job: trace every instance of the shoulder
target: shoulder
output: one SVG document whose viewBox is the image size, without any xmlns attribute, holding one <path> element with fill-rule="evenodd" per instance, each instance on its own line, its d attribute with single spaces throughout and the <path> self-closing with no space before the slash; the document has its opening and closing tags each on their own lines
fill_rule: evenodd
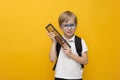
<svg viewBox="0 0 120 80">
<path fill-rule="evenodd" d="M 82 43 L 86 43 L 85 42 L 84 38 L 83 38 L 79 36 L 75 35 L 75 40 L 81 40 Z"/>
<path fill-rule="evenodd" d="M 80 37 L 76 35 L 75 34 L 75 39 L 81 39 L 81 37 Z"/>
</svg>

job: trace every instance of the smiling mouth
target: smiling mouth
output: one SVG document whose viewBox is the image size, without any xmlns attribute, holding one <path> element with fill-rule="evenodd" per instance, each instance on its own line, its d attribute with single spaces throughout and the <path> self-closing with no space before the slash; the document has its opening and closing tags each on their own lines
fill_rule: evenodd
<svg viewBox="0 0 120 80">
<path fill-rule="evenodd" d="M 68 34 L 72 34 L 72 32 L 67 32 Z"/>
</svg>

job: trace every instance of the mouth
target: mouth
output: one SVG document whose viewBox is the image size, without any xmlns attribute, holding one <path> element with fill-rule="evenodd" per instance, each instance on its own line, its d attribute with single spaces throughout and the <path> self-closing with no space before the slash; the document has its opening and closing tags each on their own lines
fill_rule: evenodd
<svg viewBox="0 0 120 80">
<path fill-rule="evenodd" d="M 66 33 L 72 33 L 74 31 L 69 31 Z"/>
<path fill-rule="evenodd" d="M 71 34 L 70 35 L 74 33 L 72 32 L 67 32 L 67 34 Z"/>
</svg>

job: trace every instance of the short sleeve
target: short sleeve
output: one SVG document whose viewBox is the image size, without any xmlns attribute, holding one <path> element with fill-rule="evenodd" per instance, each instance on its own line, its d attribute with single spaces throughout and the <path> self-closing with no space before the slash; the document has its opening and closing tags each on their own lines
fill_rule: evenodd
<svg viewBox="0 0 120 80">
<path fill-rule="evenodd" d="M 83 53 L 88 51 L 88 48 L 86 43 L 84 39 L 81 39 L 82 47 L 82 55 Z"/>
</svg>

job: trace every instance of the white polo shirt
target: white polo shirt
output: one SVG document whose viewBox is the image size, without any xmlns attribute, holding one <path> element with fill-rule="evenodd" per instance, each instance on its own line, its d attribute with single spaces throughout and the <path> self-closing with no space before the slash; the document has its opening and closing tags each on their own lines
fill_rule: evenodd
<svg viewBox="0 0 120 80">
<path fill-rule="evenodd" d="M 63 51 L 62 47 L 61 47 L 58 59 L 55 71 L 55 77 L 57 78 L 72 79 L 81 79 L 82 77 L 83 70 L 80 63 L 77 62 L 72 59 L 66 55 Z M 66 41 L 70 44 L 72 53 L 78 56 L 79 56 L 76 50 L 75 43 L 75 35 L 70 39 Z M 88 51 L 88 49 L 86 44 L 84 40 L 82 39 L 81 38 L 82 48 L 82 54 L 87 51 Z"/>
</svg>

